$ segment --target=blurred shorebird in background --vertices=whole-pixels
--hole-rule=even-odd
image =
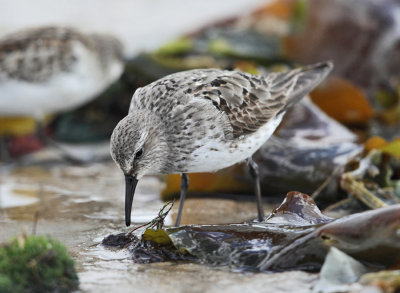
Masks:
[[[188,187],[188,173],[197,172],[212,172],[246,160],[254,181],[258,215],[258,220],[262,221],[264,217],[262,206],[258,167],[251,157],[270,137],[281,121],[287,109],[298,102],[321,82],[329,74],[333,66],[329,61],[280,73],[271,73],[264,76],[257,76],[242,72],[213,69],[198,69],[172,74],[139,89],[133,95],[128,115],[118,123],[111,137],[111,156],[124,173],[126,182],[125,215],[126,225],[129,226],[131,221],[131,207],[137,182],[143,176],[149,174],[169,174],[182,173],[180,202],[176,223],[179,227],[184,201]]]
[[[42,123],[45,115],[66,111],[79,107],[94,98],[119,77],[122,73],[124,65],[123,60],[122,44],[112,36],[100,34],[84,34],[70,28],[56,27],[44,27],[25,30],[8,35],[0,39],[0,117],[33,117],[37,123],[37,130],[43,140]]]

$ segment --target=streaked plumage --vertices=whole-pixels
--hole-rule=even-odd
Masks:
[[[271,135],[279,124],[287,108],[296,103],[322,81],[333,67],[331,63],[321,63],[312,66],[297,69],[282,73],[272,73],[265,76],[258,76],[236,71],[227,71],[215,69],[198,69],[172,74],[139,89],[133,95],[128,115],[117,125],[111,138],[111,155],[125,175],[140,179],[143,175],[215,171],[227,167],[251,157]]]
[[[123,70],[122,51],[122,46],[119,41],[109,35],[91,34],[84,34],[72,29],[59,27],[45,27],[43,28],[29,29],[6,36],[0,39],[0,116],[33,116],[40,119],[44,114],[70,110],[87,102],[98,94],[119,77]]]

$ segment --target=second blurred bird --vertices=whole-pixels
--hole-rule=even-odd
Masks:
[[[124,69],[122,44],[113,36],[102,34],[85,34],[69,28],[57,27],[45,27],[25,30],[11,34],[0,39],[0,117],[30,117],[35,118],[39,127],[45,115],[66,111],[79,107],[97,96],[113,82],[119,78]]]

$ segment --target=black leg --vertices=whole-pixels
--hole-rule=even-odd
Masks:
[[[44,128],[42,121],[38,119],[36,119],[35,122],[35,132],[38,139],[45,145],[47,145],[47,136],[45,135]]]
[[[84,163],[84,162],[78,159],[74,158],[69,154],[58,144],[46,135],[44,130],[45,130],[41,120],[36,120],[36,134],[38,138],[43,144],[44,146],[48,146],[52,147],[56,150],[58,151],[58,155],[64,160],[72,164],[76,165],[80,165]]]
[[[12,161],[11,157],[8,150],[7,142],[6,137],[2,136],[0,136],[0,164],[1,162],[6,163],[8,163]]]
[[[254,187],[256,198],[257,207],[258,215],[258,221],[260,221],[260,222],[264,220],[264,214],[262,204],[261,192],[260,187],[260,182],[258,166],[250,157],[246,161],[248,165],[250,174],[253,179],[254,183]]]
[[[189,179],[187,174],[186,173],[182,173],[181,178],[181,187],[180,200],[179,205],[178,212],[175,225],[177,227],[179,227],[182,213],[184,202],[187,192],[189,183]]]

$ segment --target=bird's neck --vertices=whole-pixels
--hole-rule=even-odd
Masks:
[[[153,159],[151,163],[151,166],[146,173],[146,175],[150,175],[163,174],[169,163],[170,149],[168,142],[168,134],[165,125],[162,120],[157,114],[152,111],[145,109],[139,109],[141,110],[136,110],[129,115],[138,115],[140,118],[140,122],[143,126],[146,132],[147,145],[150,149],[149,150],[152,154]]]

